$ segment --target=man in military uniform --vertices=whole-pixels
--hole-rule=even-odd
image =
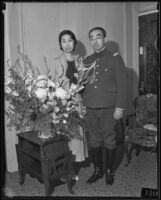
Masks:
[[[116,123],[116,120],[123,118],[123,112],[125,108],[126,101],[127,75],[126,68],[123,60],[119,53],[113,53],[107,50],[105,46],[106,31],[100,27],[95,27],[89,31],[89,37],[91,45],[94,51],[94,53],[84,59],[84,65],[89,66],[95,62],[95,64],[88,74],[89,80],[85,86],[84,91],[82,95],[84,104],[86,106],[87,116],[87,122],[89,129],[89,139],[90,145],[92,149],[92,160],[94,164],[94,172],[91,177],[87,181],[87,183],[92,183],[103,177],[104,171],[103,172],[102,149],[102,144],[106,150],[106,168],[105,172],[106,176],[106,183],[112,185],[114,182],[114,175],[113,166],[115,157],[116,143],[116,132],[114,131],[114,127]]]

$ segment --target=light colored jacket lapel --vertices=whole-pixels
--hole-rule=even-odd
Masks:
[[[59,82],[62,83],[62,87],[66,88],[64,89],[69,89],[69,80],[66,76],[66,72],[67,68],[68,67],[66,58],[64,54],[61,55],[56,58],[55,57],[54,73],[54,80],[55,82]],[[77,64],[77,60],[76,62],[77,55],[74,55],[75,63],[76,68],[78,66]]]
[[[68,89],[69,87],[69,80],[66,76],[67,65],[67,61],[63,53],[62,55],[56,58],[55,57],[54,73],[54,81],[57,82],[61,83],[63,88]]]

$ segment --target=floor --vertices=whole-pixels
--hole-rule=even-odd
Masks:
[[[66,183],[62,185],[56,186],[51,196],[71,196],[90,197],[88,196],[97,197],[141,197],[141,192],[142,188],[158,189],[158,175],[159,171],[157,170],[158,166],[157,159],[157,153],[146,152],[142,151],[137,157],[134,150],[132,155],[132,159],[129,165],[125,168],[125,156],[121,152],[121,146],[117,152],[118,156],[117,157],[117,162],[116,164],[117,168],[115,176],[115,183],[111,186],[107,186],[105,182],[105,177],[90,185],[86,184],[86,180],[90,177],[93,171],[93,165],[87,166],[80,169],[79,175],[79,179],[74,186],[73,189],[76,194],[72,195],[68,191]],[[5,185],[3,189],[6,197],[7,196],[44,196],[44,185],[38,182],[37,179],[32,178],[28,175],[26,175],[24,184],[22,185],[19,184],[19,175],[17,171],[13,173],[6,173],[6,178]]]

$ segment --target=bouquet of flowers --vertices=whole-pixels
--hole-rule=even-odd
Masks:
[[[95,73],[96,61],[92,62],[94,63],[88,64],[88,65],[84,63],[84,58],[82,57],[78,58],[80,57],[77,57],[78,69],[78,83],[77,88],[78,90],[82,90],[83,89],[85,84],[88,82],[93,83],[95,79]]]
[[[78,72],[74,73],[74,78],[76,78],[77,82],[78,83],[73,83],[73,81],[70,87],[70,92],[74,92],[75,93],[80,91],[84,89],[84,85],[85,86],[87,82],[93,83],[95,79],[95,73],[96,61],[92,62],[94,63],[88,64],[88,65],[84,63],[84,58],[82,57],[76,56],[76,60],[75,60],[77,71]],[[68,77],[69,79],[71,78],[69,77]]]
[[[9,75],[5,83],[5,92],[6,100],[9,101],[9,105],[6,109],[6,115],[8,116],[9,120],[8,126],[10,127],[14,126],[17,131],[24,131],[28,127],[32,130],[36,130],[42,139],[52,137],[58,134],[66,134],[69,138],[76,137],[80,138],[79,131],[76,131],[76,127],[80,124],[84,117],[80,113],[78,107],[78,103],[75,97],[76,93],[81,89],[79,86],[73,87],[68,91],[61,87],[61,84],[53,82],[51,77],[50,70],[47,65],[46,58],[45,62],[47,69],[46,75],[41,75],[37,67],[33,67],[32,63],[28,56],[22,54],[18,47],[18,52],[21,59],[17,59],[14,65],[9,67]]]

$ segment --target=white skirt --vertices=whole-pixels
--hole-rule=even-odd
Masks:
[[[69,144],[69,149],[71,150],[73,155],[75,156],[75,161],[78,162],[84,161],[88,156],[88,149],[86,140],[85,135],[85,133],[82,127],[80,126],[79,125],[80,135],[81,135],[83,139],[81,140],[77,138],[74,138],[69,141],[68,146]]]

